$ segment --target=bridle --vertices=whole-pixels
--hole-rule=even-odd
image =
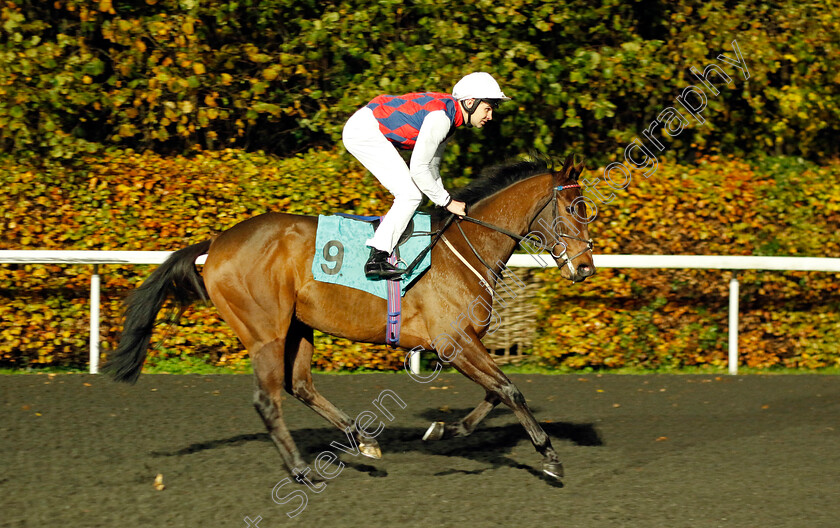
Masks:
[[[560,267],[567,265],[573,277],[575,272],[572,262],[582,255],[593,250],[594,244],[591,238],[587,240],[565,233],[560,233],[557,241],[550,251],[551,256],[556,260],[561,260]],[[538,218],[547,206],[552,205],[552,225],[556,225],[559,212],[558,197],[559,193],[567,189],[580,188],[579,183],[553,187],[552,199],[540,208],[534,218]],[[517,241],[519,245],[529,239],[503,228],[466,215],[461,220],[468,221],[506,235]],[[586,248],[571,257],[568,256],[568,246],[559,240],[560,237],[586,243]],[[460,225],[460,221],[456,221],[456,225],[476,258],[488,269],[493,269],[480,255],[468,238]],[[564,247],[558,255],[555,250],[560,244]]]
[[[561,233],[558,238],[565,238],[586,243],[586,248],[580,251],[572,257],[568,257],[567,246],[558,239],[556,244],[551,248],[550,255],[556,260],[562,260],[561,266],[568,265],[570,272],[574,275],[575,271],[572,265],[573,261],[587,252],[591,252],[594,247],[594,241],[590,238],[587,240],[565,233]],[[554,187],[552,200],[540,209],[535,217],[538,218],[547,205],[552,204],[552,227],[556,225],[559,211],[558,199],[558,195],[561,191],[572,188],[581,188],[580,183],[576,183]],[[558,245],[562,245],[563,249],[561,253],[557,254],[554,252]]]

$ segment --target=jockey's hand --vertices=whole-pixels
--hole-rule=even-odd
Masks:
[[[457,215],[462,219],[466,214],[466,203],[460,201],[452,200],[446,207],[447,211]]]

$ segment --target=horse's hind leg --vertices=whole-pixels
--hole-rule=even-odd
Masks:
[[[284,369],[283,360],[284,348],[282,340],[275,340],[264,345],[257,351],[251,354],[256,381],[254,397],[254,406],[267,428],[270,436],[290,472],[295,476],[301,471],[305,471],[306,466],[282,417],[281,403]]]
[[[431,425],[422,438],[425,441],[431,441],[454,437],[463,437],[468,436],[473,433],[477,426],[501,401],[495,393],[488,391],[484,399],[477,407],[461,420],[455,423],[435,422]]]
[[[285,345],[291,320],[291,310],[279,311],[269,317],[260,311],[248,311],[246,307],[252,306],[251,300],[242,296],[238,289],[230,288],[220,292],[215,281],[207,281],[211,298],[224,319],[231,327],[249,352],[255,376],[254,407],[262,419],[272,440],[291,474],[297,475],[296,470],[305,472],[306,465],[283,419],[281,406],[283,393],[285,365],[284,361]]]
[[[315,389],[311,373],[311,365],[313,350],[313,329],[294,319],[291,325],[286,341],[286,359],[287,363],[285,377],[286,390],[336,427],[354,438],[362,455],[376,459],[381,458],[381,451],[378,444],[374,438],[365,435],[360,432],[351,418],[335,406]]]

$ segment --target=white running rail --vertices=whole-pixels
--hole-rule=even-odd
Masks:
[[[728,364],[730,374],[738,374],[738,300],[739,284],[734,272],[740,270],[815,271],[824,272],[840,272],[840,258],[784,257],[694,255],[594,255],[595,268],[697,269],[710,269],[727,270],[733,272],[729,284],[729,351]],[[138,265],[160,264],[173,252],[165,251],[108,251],[58,250],[0,250],[0,264],[86,264],[94,266],[91,282],[90,315],[90,373],[97,373],[99,362],[99,297],[100,281],[97,266],[109,264]],[[527,254],[516,254],[508,262],[507,267],[544,267],[553,262],[547,254],[532,255]],[[196,260],[196,264],[203,264],[205,255]]]

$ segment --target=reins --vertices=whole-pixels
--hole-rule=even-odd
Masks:
[[[489,270],[494,269],[482,257],[469,239],[461,226],[461,220],[467,221],[503,234],[517,241],[517,245],[521,245],[527,238],[504,228],[467,215],[459,218],[455,224],[471,250],[480,263]],[[550,253],[552,257],[558,260],[563,259],[561,265],[568,265],[571,273],[575,272],[572,261],[594,248],[594,244],[591,238],[587,240],[564,233],[560,233],[559,237],[578,241],[586,243],[586,248],[569,258],[567,254],[567,247],[564,243],[563,251],[559,254],[555,254],[554,249],[559,243],[554,245]],[[457,216],[451,212],[446,219],[443,226],[434,232],[432,241],[405,269],[403,275],[409,275],[413,270],[442,237],[447,241],[443,235]],[[571,188],[581,188],[578,183],[554,187],[552,199],[547,202],[537,213],[537,217],[549,205],[554,205],[553,209],[554,221],[557,217],[557,201],[559,192]],[[448,247],[475,273],[478,274],[448,242]]]
[[[446,219],[443,226],[434,232],[432,240],[426,248],[424,248],[406,268],[402,275],[409,275],[413,270],[422,260],[425,256],[436,244],[438,240],[442,237],[444,232],[449,226],[455,218],[455,214],[451,214]]]

